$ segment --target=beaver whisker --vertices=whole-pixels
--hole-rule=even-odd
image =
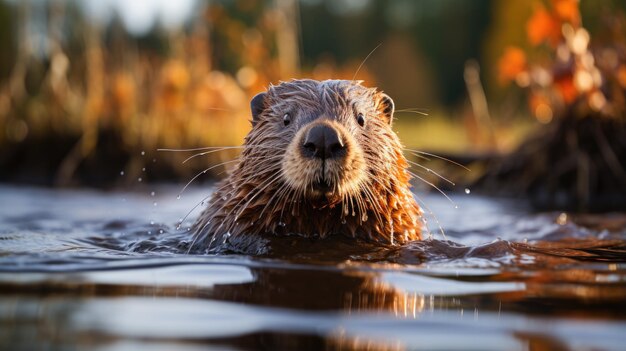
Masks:
[[[382,44],[382,42],[379,44],[372,50],[370,52],[360,64],[357,69],[353,76],[352,81],[354,81],[360,70],[365,63],[368,59]]]
[[[438,191],[440,193],[456,208],[458,208],[458,205],[442,190],[431,182],[427,181],[425,178],[421,177],[415,173],[407,170],[411,175],[418,179],[427,184]]]
[[[274,196],[274,199],[270,199],[259,216],[260,220],[262,216],[264,211],[271,205],[271,202],[275,200],[275,202],[271,209],[270,213],[273,213],[276,209],[279,204],[283,201],[287,202],[288,201],[292,191],[292,188],[287,187],[283,187],[277,191],[277,196]],[[278,220],[282,221],[283,220],[282,213]]]
[[[206,151],[199,153],[193,155],[188,157],[180,163],[183,164],[184,164],[190,160],[197,157],[206,155],[211,154],[217,152],[234,149],[236,148],[226,147],[228,148],[221,148],[210,151]]]
[[[169,148],[159,148],[155,151],[164,152],[182,152],[197,151],[217,149],[228,148],[237,149],[241,149],[252,148],[256,146],[264,146],[259,144],[251,144],[247,145],[239,145],[217,146],[213,146],[194,148],[185,148],[181,149]],[[275,149],[279,149],[281,148],[271,147]],[[266,147],[270,148],[269,146]]]
[[[362,196],[361,192],[355,192],[355,202],[357,206],[357,210],[359,218],[360,223],[367,222],[368,216],[367,211],[367,207]]]
[[[162,152],[181,152],[198,151],[205,150],[218,149],[226,147],[237,148],[246,148],[244,147],[246,146],[243,145],[239,146],[212,146],[208,147],[192,148],[181,149],[165,148],[158,148],[157,151]]]
[[[374,179],[372,180],[382,187],[385,192],[385,195],[393,197],[400,205],[403,211],[406,211],[405,202],[400,199],[396,193],[391,190],[388,186]],[[380,202],[375,199],[375,196],[367,186],[363,188],[368,191],[371,195],[371,201],[376,210],[375,214],[379,216],[379,222],[381,225],[385,222],[380,215],[383,210],[380,204]],[[411,193],[412,197],[415,194]]]
[[[445,234],[445,232],[439,221],[437,216],[435,215],[434,211],[432,211],[420,197],[415,194],[414,195],[414,199],[415,197],[420,206],[426,209],[428,215],[430,215],[435,221],[442,236],[444,240],[448,240]],[[428,232],[430,238],[434,237],[433,236],[432,231],[431,233],[430,227],[424,216],[421,216],[421,220],[424,225],[425,225]]]
[[[471,169],[467,168],[467,167],[459,163],[444,157],[434,154],[422,151],[411,149],[409,149],[405,148],[404,150],[409,152],[414,155],[420,157],[421,155],[425,155],[429,156],[445,161],[462,168],[466,170],[467,171],[471,171]]]
[[[278,196],[275,199],[275,203],[270,212],[268,213],[272,214],[276,211],[276,207],[283,202],[288,202],[291,194],[295,192],[294,188],[288,187],[281,187],[277,192]],[[281,223],[283,220],[284,210],[287,206],[283,206],[279,215],[278,219]],[[265,206],[258,218],[260,220],[263,213],[269,206],[272,200],[270,200]],[[294,215],[295,205],[292,208],[292,215]],[[299,197],[295,196],[292,198],[292,202]],[[293,194],[296,195],[298,194]]]
[[[267,183],[267,184],[261,188],[260,186],[256,189],[258,189],[255,194],[255,195],[251,197],[241,209],[235,215],[235,221],[247,208],[253,199],[254,199],[259,195],[266,189],[271,185],[274,184],[279,181],[283,176],[282,172],[278,174],[273,178],[269,178],[272,180],[268,182]],[[237,206],[236,204],[235,209]]]
[[[203,174],[206,174],[208,171],[218,167],[229,163],[237,162],[240,160],[237,158],[232,160],[231,160],[220,163],[212,166],[200,172],[193,177],[182,189],[178,194],[179,198],[183,193],[193,181]]]
[[[390,220],[389,223],[390,230],[389,235],[389,240],[391,245],[394,245],[395,243],[395,229],[393,223],[393,218],[392,218],[389,213]]]
[[[207,199],[212,196],[213,192],[212,191],[209,195],[205,196],[202,200],[195,204],[179,222],[179,227],[181,222],[182,224],[191,214],[196,208],[204,204]],[[244,178],[246,181],[259,176],[273,170],[271,167],[267,167],[263,170],[260,170],[260,171],[254,174]],[[229,184],[225,184],[214,190],[214,192],[218,192],[225,189],[228,185]]]
[[[426,161],[430,161],[431,159],[425,156],[419,154],[408,152],[410,151],[402,150],[405,151],[419,159],[425,160]]]
[[[417,111],[424,112],[428,112],[429,110],[428,108],[414,107],[409,107],[407,108],[397,109],[393,112],[411,111]]]
[[[359,202],[359,198],[357,193],[352,190],[351,190],[349,194],[350,203],[353,208],[352,209],[352,216],[354,217],[358,216],[359,221],[361,222],[363,210],[360,203]]]
[[[419,115],[424,116],[430,116],[428,115],[430,114],[419,111],[404,111],[399,110],[395,111],[396,114],[401,113],[410,113]]]
[[[278,198],[277,195],[287,192],[284,190],[289,188],[285,187],[283,187],[283,188],[273,194],[264,206],[264,207],[260,214],[259,214],[258,218],[261,219],[266,209],[267,209],[274,199],[276,199],[278,204],[280,200],[280,195]]]
[[[447,182],[453,186],[456,186],[456,184],[450,180],[441,175],[435,171],[420,164],[419,163],[408,160],[407,161],[407,162],[420,168],[428,172],[433,174],[439,178]]]
[[[348,196],[348,193],[343,193],[345,194],[341,194],[341,213],[340,218],[345,221],[344,216],[345,218],[345,213],[346,213],[345,209],[347,205],[346,204],[346,196]]]
[[[353,196],[349,196],[349,201],[351,209],[351,214],[353,218],[355,216],[356,208],[354,204],[354,198]]]
[[[196,235],[188,251],[189,253],[192,248],[201,236],[203,241],[208,233],[204,233],[204,229],[211,223],[211,220],[207,220],[200,230],[196,231]],[[207,247],[206,252],[210,251],[211,246],[219,232],[216,229],[211,236],[211,239]],[[233,209],[226,214],[226,218],[231,215],[233,211],[237,210],[237,209],[241,202],[247,198],[245,195],[233,208]],[[225,232],[226,233],[230,232],[235,225],[236,221],[234,221]],[[269,178],[268,182],[271,183],[279,177]],[[227,205],[226,201],[223,206],[218,210],[221,211]],[[247,195],[255,194],[254,190]],[[223,221],[218,228],[219,230],[223,225]],[[257,189],[256,194],[262,191]]]
[[[404,113],[412,113],[419,114],[423,116],[429,116],[428,112],[428,109],[420,108],[406,108],[402,109],[399,109],[395,110],[395,113],[399,113],[397,112]]]
[[[206,200],[210,197],[211,197],[212,193],[209,193],[209,195],[205,196],[202,200],[192,207],[187,213],[180,221],[179,219],[179,224],[177,225],[177,229],[179,229],[182,224],[190,215],[196,208],[204,204]]]
[[[284,197],[284,201],[288,201],[293,192],[293,195],[292,200],[297,199],[301,198],[300,197],[299,191],[295,190],[293,189],[295,188],[284,187],[282,191],[283,195],[281,195],[272,209],[272,213],[276,210],[276,206],[281,202]],[[279,217],[279,221],[283,221],[284,219],[284,211],[287,206],[283,206],[280,213]],[[292,215],[293,217],[293,213],[295,206],[292,209]],[[298,213],[299,211],[299,205],[298,207]]]
[[[275,165],[269,165],[268,167],[262,168],[257,172],[254,174],[252,174],[243,178],[241,179],[246,182],[271,171],[275,171],[277,170]],[[223,184],[218,188],[214,190],[214,192],[218,192],[224,190],[230,186],[230,184]]]
[[[279,169],[275,169],[279,172],[274,177],[270,177],[255,187],[252,191],[241,198],[226,215],[225,217],[229,216],[235,211],[240,211],[235,216],[235,221],[241,214],[241,212],[238,206],[250,196],[252,196],[248,202],[240,209],[243,211],[251,201],[270,185],[281,179],[281,174]]]
[[[191,253],[192,249],[195,245],[197,241],[200,236],[201,235],[195,235],[186,253],[188,256]],[[203,230],[208,224],[208,223],[201,229]]]
[[[357,202],[361,204],[360,207],[360,216],[361,222],[367,222],[369,218],[369,216],[367,212],[367,206],[361,192],[357,192]]]
[[[384,222],[382,218],[380,213],[382,210],[378,201],[375,201],[374,196],[374,195],[371,190],[365,187],[364,186],[363,191],[363,192],[368,199],[371,204],[374,208],[372,212],[373,212],[378,222],[378,223],[382,224]]]
[[[213,153],[228,150],[237,149],[241,149],[244,147],[232,147],[228,146],[230,147],[224,147],[215,149],[210,151],[206,151],[199,153],[193,155],[185,159],[181,164],[184,164],[190,160],[196,157],[202,156]],[[252,149],[253,148],[266,148],[274,150],[280,148],[261,146],[248,146],[250,147],[246,147],[246,149],[248,148]]]
[[[195,231],[195,234],[193,239],[187,251],[187,254],[190,254],[191,251],[200,238],[202,237],[202,241],[205,241],[204,240],[208,234],[208,232],[204,232],[204,229],[209,226],[210,223],[211,225],[212,219],[210,219],[205,221],[205,222],[200,229]],[[200,222],[196,222],[196,226],[198,223],[202,223]],[[205,252],[207,252],[206,249]]]
[[[358,196],[357,198],[356,194],[350,193],[349,196],[351,206],[353,207],[351,215],[354,217],[356,217],[356,215],[360,216],[358,217],[360,220],[361,216],[361,209],[358,202]]]

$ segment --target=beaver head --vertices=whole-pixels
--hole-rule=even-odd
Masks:
[[[373,88],[364,87],[359,82],[343,80],[294,80],[269,87],[268,91],[256,95],[251,102],[253,128],[246,138],[244,148],[238,164],[216,193],[197,224],[197,230],[201,236],[261,234],[294,234],[312,237],[323,237],[333,234],[344,234],[385,243],[401,242],[419,238],[419,210],[409,189],[409,176],[401,145],[391,126],[394,109],[393,100],[387,95]]]

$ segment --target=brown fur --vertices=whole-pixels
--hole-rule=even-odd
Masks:
[[[391,127],[393,101],[376,89],[363,87],[359,82],[339,80],[316,81],[312,80],[294,80],[270,87],[264,97],[263,108],[253,121],[253,128],[245,139],[245,147],[240,157],[240,161],[229,176],[219,184],[208,205],[195,224],[194,251],[209,252],[228,250],[247,253],[262,253],[263,239],[290,235],[322,239],[332,235],[345,235],[358,239],[389,245],[420,239],[420,211],[410,190],[407,161],[402,153],[402,145]],[[304,159],[297,151],[307,127],[326,122],[338,131],[348,151],[345,159],[329,161],[323,167],[321,160]],[[332,191],[322,195],[308,184],[322,177],[332,182]],[[356,116],[360,112],[366,117],[364,126],[358,125]],[[284,113],[290,113],[292,121],[287,127],[283,122]]]

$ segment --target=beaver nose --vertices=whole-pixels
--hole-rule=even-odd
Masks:
[[[333,128],[324,124],[313,126],[307,133],[302,146],[303,155],[312,158],[319,158],[323,160],[327,159],[344,157],[346,154],[346,149],[337,131]]]

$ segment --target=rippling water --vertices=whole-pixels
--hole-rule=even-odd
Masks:
[[[338,349],[401,350],[405,349],[548,350],[623,350],[626,344],[626,213],[573,216],[561,213],[534,214],[513,200],[493,199],[464,194],[452,197],[458,208],[436,195],[420,196],[438,218],[428,217],[431,234],[427,240],[392,249],[358,246],[343,240],[304,243],[307,250],[282,249],[279,255],[259,258],[235,255],[207,256],[186,254],[186,229],[198,213],[192,213],[177,230],[177,222],[211,191],[204,188],[188,189],[181,199],[176,199],[178,188],[162,186],[135,192],[111,192],[51,190],[2,186],[0,190],[0,349],[178,350],[220,349]]]

